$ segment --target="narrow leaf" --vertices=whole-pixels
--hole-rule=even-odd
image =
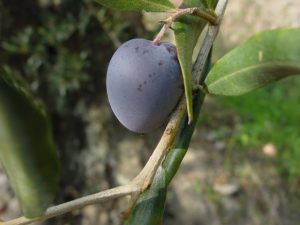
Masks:
[[[153,182],[151,186],[147,191],[142,194],[135,204],[127,221],[126,225],[155,225],[159,224],[163,214],[165,205],[167,188],[166,181],[166,175],[165,170],[161,167],[159,167],[154,178]]]
[[[300,29],[294,29],[283,28],[261,32],[253,36],[245,42],[227,54],[217,62],[208,75],[207,79],[205,81],[209,93],[217,95],[241,95],[259,88],[286,77],[293,75],[300,75]]]
[[[41,215],[44,211],[52,202],[58,188],[59,172],[59,162],[52,138],[50,125],[45,113],[37,103],[33,99],[22,83],[6,71],[1,71],[0,78],[0,160],[4,167],[7,173],[13,188],[21,205],[23,212],[26,217],[36,217]]]
[[[192,109],[192,80],[191,76],[192,68],[192,57],[195,46],[200,35],[206,24],[207,23],[203,19],[197,18],[193,16],[185,16],[178,19],[178,21],[174,23],[175,37],[177,50],[178,54],[178,58],[180,63],[183,77],[185,93],[185,96],[187,104],[187,109],[190,122],[193,116]],[[183,7],[198,7],[203,6],[200,0],[186,0],[182,6]]]
[[[99,3],[107,7],[118,10],[131,11],[139,11],[143,10],[151,12],[165,12],[175,8],[175,6],[168,0],[129,0],[131,1],[125,0],[95,0]]]

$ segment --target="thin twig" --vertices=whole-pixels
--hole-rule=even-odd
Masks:
[[[55,206],[48,208],[43,216],[35,218],[30,218],[22,217],[2,223],[0,223],[2,225],[26,225],[35,222],[47,220],[47,219],[61,215],[74,210],[82,208],[89,205],[95,204],[106,201],[106,200],[110,200],[121,197],[131,194],[139,192],[139,188],[131,183],[130,184],[113,188],[94,194],[90,195],[68,202]]]
[[[141,187],[142,192],[144,190],[150,185],[155,174],[157,169],[161,163],[165,156],[168,151],[172,146],[176,137],[178,129],[186,108],[186,102],[184,98],[182,98],[175,112],[173,113],[171,118],[165,130],[163,135],[153,153],[145,166],[139,174],[133,181],[135,183],[140,187]]]
[[[160,141],[142,171],[128,184],[110,189],[94,194],[90,195],[68,202],[48,208],[43,216],[31,219],[24,217],[22,217],[5,222],[0,222],[0,225],[26,225],[34,222],[41,221],[78,209],[82,208],[86,206],[99,203],[132,194],[138,194],[146,190],[146,189],[151,183],[157,169],[175,140],[180,122],[185,112],[186,106],[185,100],[183,97],[177,108],[173,114]],[[219,29],[219,22],[217,26],[210,26],[203,44],[193,68],[193,72],[194,78],[199,77],[204,67],[206,59],[217,34]],[[216,8],[216,12],[221,22],[228,0],[220,0]]]
[[[217,25],[219,20],[218,21],[218,17],[213,13],[202,8],[197,7],[193,7],[191,8],[177,9],[175,13],[174,13],[169,17],[165,20],[164,21],[163,20],[164,24],[159,33],[158,33],[152,43],[159,44],[162,38],[166,32],[171,26],[174,21],[178,18],[185,15],[191,15],[196,16],[202,18],[206,20],[211,24],[213,25]]]

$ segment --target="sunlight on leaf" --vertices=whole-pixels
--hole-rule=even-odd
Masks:
[[[289,76],[294,75],[300,75],[300,29],[281,28],[258,33],[253,36],[244,43],[240,45],[227,54],[216,63],[208,75],[207,79],[204,81],[209,93],[217,95],[239,95],[244,94]]]

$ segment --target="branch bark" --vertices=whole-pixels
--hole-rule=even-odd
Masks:
[[[89,205],[96,204],[100,203],[107,200],[111,200],[117,198],[130,194],[139,192],[138,187],[130,183],[130,184],[113,188],[94,194],[83,197],[72,201],[48,208],[43,216],[35,218],[30,218],[22,217],[6,222],[0,224],[3,225],[24,225],[32,223],[46,220],[50,218],[58,216],[74,210],[82,208]]]

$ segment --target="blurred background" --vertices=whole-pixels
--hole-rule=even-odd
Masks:
[[[24,77],[34,93],[44,104],[52,120],[54,137],[63,167],[59,193],[55,203],[60,203],[121,184],[127,183],[141,170],[160,137],[162,130],[150,135],[144,136],[134,134],[123,128],[112,114],[108,104],[105,89],[105,80],[107,65],[115,49],[124,41],[137,37],[152,39],[160,27],[158,21],[167,15],[154,16],[147,13],[126,13],[109,10],[97,4],[92,0],[0,0],[0,65],[18,76]],[[300,219],[300,77],[293,77],[247,95],[238,97],[207,97],[190,148],[178,173],[172,182],[168,194],[165,214],[162,224],[169,225],[267,225],[300,225]],[[300,2],[296,0],[275,0],[271,1],[251,0],[230,0],[223,24],[214,49],[214,61],[251,35],[265,29],[286,26],[300,27]],[[43,224],[63,225],[67,224],[78,225],[114,225],[121,224],[121,213],[127,210],[128,199],[88,207],[45,222]],[[20,216],[19,206],[3,170],[0,167],[0,219],[7,220]]]

